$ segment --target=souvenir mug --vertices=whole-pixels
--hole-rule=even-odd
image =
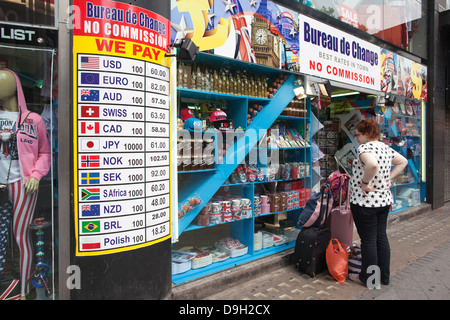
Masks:
[[[225,201],[222,201],[222,212],[231,212],[231,201],[227,200],[223,200]]]
[[[214,214],[220,213],[222,209],[222,205],[221,202],[214,202],[213,204],[212,202],[211,208],[211,212]]]
[[[241,208],[243,209],[247,209],[251,207],[251,200],[247,198],[242,198],[241,201]]]
[[[234,199],[232,200],[231,201],[231,210],[237,210],[241,209],[241,200],[239,199]]]
[[[262,195],[260,196],[261,200],[261,205],[265,205],[269,204],[269,200],[268,196],[264,195]]]

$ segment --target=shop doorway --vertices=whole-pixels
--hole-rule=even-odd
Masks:
[[[352,165],[357,153],[358,143],[355,137],[354,128],[357,123],[366,118],[373,118],[377,121],[380,131],[380,141],[385,143],[408,159],[408,165],[403,172],[394,179],[391,189],[395,202],[392,207],[392,211],[405,209],[420,204],[420,197],[421,143],[421,111],[422,105],[420,101],[399,96],[388,98],[380,98],[380,94],[364,93],[355,88],[341,88],[333,85],[331,97],[315,97],[311,103],[311,113],[317,117],[319,130],[314,131],[313,140],[318,146],[320,151],[313,160],[316,171],[323,180],[330,176],[335,170],[352,175]],[[314,119],[311,119],[311,126],[314,127]],[[450,135],[450,123],[447,129]]]

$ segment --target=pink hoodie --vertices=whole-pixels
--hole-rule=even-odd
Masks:
[[[41,116],[28,110],[26,104],[20,80],[14,72],[5,68],[1,68],[0,70],[5,70],[11,72],[15,77],[16,81],[19,115],[16,123],[20,124],[18,133],[17,134],[17,145],[21,170],[24,184],[30,176],[39,180],[48,173],[51,165],[51,149],[45,124]]]

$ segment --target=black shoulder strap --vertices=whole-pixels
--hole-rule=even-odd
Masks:
[[[322,195],[321,198],[321,202],[320,215],[319,219],[318,219],[320,223],[319,225],[319,229],[325,228],[327,227],[327,223],[329,206],[330,196],[332,197],[330,186],[327,184],[326,184],[322,186],[321,191]],[[325,197],[325,192],[326,194],[326,205],[325,210],[323,210],[324,206],[323,205],[323,201]],[[325,221],[323,225],[322,226],[321,222],[323,218],[323,214],[325,214]]]

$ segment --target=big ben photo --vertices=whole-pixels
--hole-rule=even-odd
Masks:
[[[260,64],[272,67],[279,68],[280,61],[279,52],[279,38],[270,31],[269,23],[265,20],[255,15],[251,26],[252,34],[251,41],[252,47],[255,53],[256,59],[258,64]]]

